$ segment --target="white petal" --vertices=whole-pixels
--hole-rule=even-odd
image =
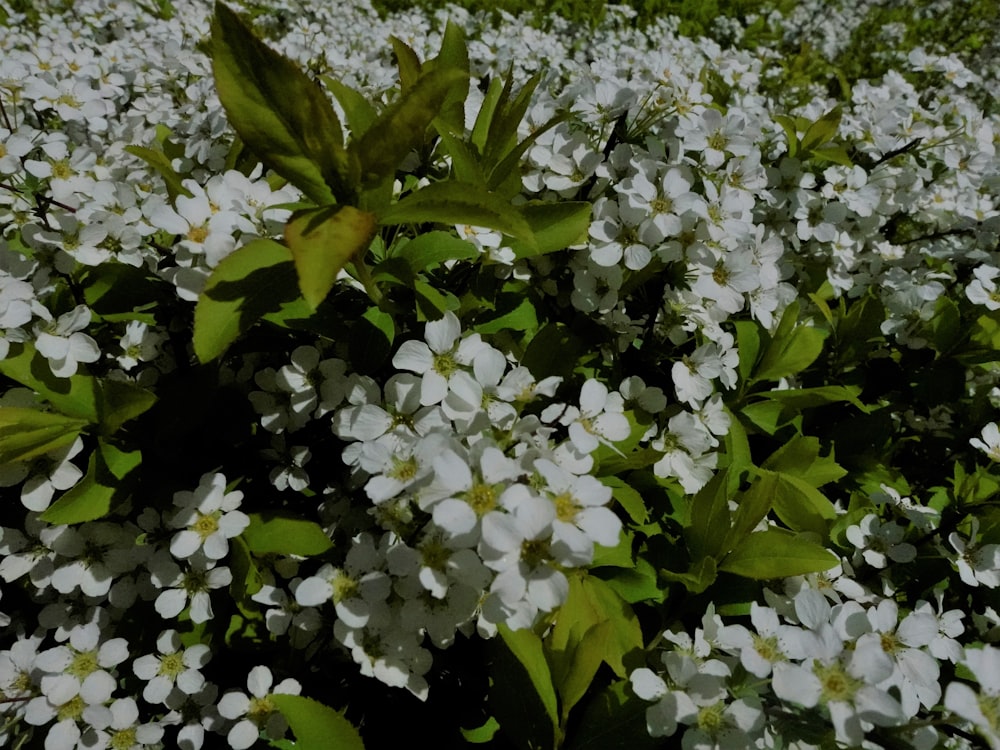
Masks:
[[[253,695],[259,698],[264,697],[269,691],[273,683],[273,677],[268,667],[264,666],[255,666],[250,672],[248,676],[247,684],[250,691]]]
[[[452,312],[447,311],[442,318],[427,323],[425,331],[425,337],[428,345],[434,353],[440,354],[450,351],[461,334],[461,328],[457,317]]]

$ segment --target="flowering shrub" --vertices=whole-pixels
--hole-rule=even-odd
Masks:
[[[380,17],[364,1],[313,10],[85,0],[72,13],[5,10],[0,42],[0,459],[0,742],[18,748],[384,747],[422,732],[441,745],[505,748],[740,747],[1000,748],[1000,558],[998,380],[1000,353],[1000,120],[977,104],[995,93],[996,79],[940,49],[897,51],[885,76],[826,85],[793,77],[776,52],[681,36],[670,18],[636,30],[614,5],[596,30],[538,29],[507,15],[500,27],[460,8]],[[793,14],[772,19],[792,37],[804,33]]]

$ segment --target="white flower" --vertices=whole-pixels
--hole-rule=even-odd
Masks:
[[[116,358],[123,370],[131,370],[140,362],[147,362],[155,359],[160,353],[160,347],[166,337],[161,333],[151,330],[147,324],[140,321],[130,321],[127,325],[126,330],[119,343],[123,353]]]
[[[856,642],[855,648],[859,658],[878,658],[880,651],[886,654],[894,661],[894,673],[879,686],[887,689],[895,686],[899,691],[902,707],[907,717],[915,717],[921,705],[930,710],[940,700],[941,690],[938,680],[940,672],[937,660],[922,649],[930,644],[937,634],[937,620],[930,613],[912,612],[898,623],[898,606],[891,599],[884,599],[875,607],[868,608],[868,618],[872,626],[872,632],[861,635]]]
[[[685,690],[670,690],[663,679],[651,670],[644,667],[633,671],[629,677],[633,690],[640,699],[657,702],[646,710],[646,723],[648,733],[653,737],[671,736],[675,731],[679,722],[688,723],[696,717],[698,709]]]
[[[76,527],[66,527],[51,543],[51,548],[60,555],[70,559],[58,565],[52,573],[52,587],[62,593],[70,593],[79,587],[80,591],[87,596],[107,596],[115,578],[134,569],[139,562],[139,549],[133,544],[138,529],[130,524],[124,525],[105,522],[92,522]]]
[[[268,632],[278,635],[284,635],[291,630],[290,640],[293,646],[298,647],[305,645],[321,627],[321,617],[314,607],[301,607],[293,597],[303,579],[296,578],[290,582],[291,596],[283,589],[269,584],[264,584],[259,591],[251,596],[254,601],[270,606],[265,613],[265,622]]]
[[[251,696],[236,691],[227,693],[219,700],[218,707],[219,713],[224,717],[231,720],[238,720],[229,731],[227,737],[230,747],[234,750],[245,750],[256,742],[262,729],[266,731],[267,736],[272,739],[280,739],[287,728],[287,722],[269,698],[274,694],[300,695],[301,687],[296,680],[288,678],[273,686],[273,675],[267,666],[256,666],[250,670],[247,680],[247,686]]]
[[[982,430],[980,438],[971,438],[969,442],[974,447],[982,451],[993,461],[1000,461],[1000,427],[994,422],[989,422]]]
[[[978,731],[986,738],[994,750],[1000,749],[1000,714],[996,708],[1000,703],[1000,649],[987,645],[980,649],[966,648],[962,663],[973,673],[978,683],[978,691],[961,682],[951,682],[945,692],[944,704],[946,708],[973,723]]]
[[[98,747],[116,750],[138,750],[143,747],[159,743],[164,731],[159,723],[139,723],[139,712],[135,700],[131,698],[121,698],[112,702],[107,713],[102,715],[102,720],[92,720],[88,721],[96,730],[96,742]]]
[[[183,491],[175,493],[174,504],[181,507],[170,520],[170,527],[183,529],[173,536],[170,545],[171,554],[180,559],[187,559],[201,549],[209,560],[219,560],[226,556],[229,549],[228,540],[242,533],[250,523],[250,517],[238,510],[244,494],[239,491],[225,492],[226,478],[222,473],[204,474],[196,491]]]
[[[588,379],[581,388],[579,408],[554,404],[546,408],[542,414],[541,420],[551,422],[557,420],[568,427],[570,440],[581,453],[588,454],[594,451],[602,443],[609,444],[627,439],[631,430],[628,420],[623,413],[624,401],[619,393],[611,393],[606,385],[595,379]]]
[[[483,519],[482,538],[479,551],[484,563],[498,573],[490,588],[508,607],[516,607],[522,600],[537,610],[551,611],[564,602],[568,592],[568,582],[564,574],[553,565],[553,556],[550,544],[553,523],[556,519],[554,504],[543,498],[526,492],[510,513],[493,513]]]
[[[41,688],[46,700],[57,706],[63,705],[78,695],[88,705],[104,704],[110,697],[116,686],[116,679],[109,671],[128,657],[127,641],[123,638],[113,638],[101,642],[101,628],[96,622],[73,627],[69,634],[69,645],[61,645],[39,653],[35,663],[36,667],[45,673],[41,679]]]
[[[61,378],[68,378],[75,374],[78,368],[78,363],[88,363],[97,361],[100,357],[101,352],[95,340],[81,331],[89,325],[91,318],[91,311],[85,305],[79,305],[71,311],[62,315],[55,321],[45,308],[39,310],[48,322],[35,325],[36,340],[35,344],[37,351],[47,358],[54,375]]]
[[[157,639],[158,654],[151,654],[140,657],[133,662],[133,670],[138,678],[148,681],[143,690],[143,698],[150,703],[165,703],[168,695],[175,686],[188,696],[200,691],[205,683],[205,679],[198,670],[205,666],[211,657],[209,645],[197,644],[184,649],[177,631],[170,629],[162,632]]]
[[[352,628],[364,628],[375,614],[375,619],[380,620],[385,616],[385,601],[391,592],[391,579],[380,569],[384,563],[384,555],[375,545],[371,535],[363,534],[356,537],[341,569],[328,563],[321,566],[315,575],[305,578],[295,590],[295,599],[300,606],[316,607],[332,600],[338,618]]]
[[[787,660],[791,655],[803,653],[800,636],[801,632],[798,628],[780,623],[777,611],[769,607],[764,607],[754,602],[751,605],[751,620],[756,632],[752,633],[742,625],[727,625],[720,630],[718,638],[720,647],[728,651],[738,652],[741,663],[746,670],[759,678],[764,678],[770,675],[774,665]]]
[[[546,482],[545,490],[554,505],[556,518],[553,522],[553,551],[564,565],[586,565],[593,561],[593,546],[595,542],[604,546],[613,547],[617,545],[622,526],[621,521],[606,505],[611,500],[612,490],[591,475],[577,476],[571,474],[547,459],[539,459],[534,462],[534,467]]]
[[[83,476],[83,471],[70,460],[84,449],[83,440],[78,437],[69,445],[49,451],[28,464],[7,464],[0,472],[0,486],[7,486],[19,482],[28,476],[21,490],[21,503],[30,511],[42,512],[48,508],[56,492],[71,489]]]
[[[862,557],[871,566],[879,569],[885,568],[890,560],[899,563],[908,563],[916,558],[916,549],[913,545],[902,541],[905,531],[903,527],[894,522],[883,523],[876,514],[867,514],[858,525],[850,525],[844,533],[848,540],[858,548],[855,558]]]
[[[461,338],[461,325],[454,313],[447,311],[442,318],[427,323],[425,329],[425,342],[410,340],[404,342],[393,358],[392,364],[399,369],[410,371],[422,376],[420,396],[420,403],[426,406],[439,403],[444,400],[454,380],[473,379],[467,370],[472,364],[475,357],[485,345],[477,333]]]
[[[150,562],[150,578],[156,588],[163,589],[155,600],[154,607],[163,618],[172,618],[178,615],[188,606],[191,622],[198,623],[209,621],[214,616],[210,594],[212,590],[228,586],[232,581],[232,573],[228,567],[215,567],[215,563],[200,553],[191,556],[186,562],[186,568],[182,571],[180,567],[169,558],[159,559],[155,556]]]
[[[957,568],[962,581],[968,585],[975,587],[981,584],[989,588],[1000,587],[1000,544],[982,544],[977,541],[980,523],[978,518],[973,516],[970,520],[970,528],[968,541],[956,531],[949,534],[948,541],[956,553],[949,556]]]

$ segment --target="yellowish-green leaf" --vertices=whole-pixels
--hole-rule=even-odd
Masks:
[[[400,79],[401,89],[404,93],[414,86],[420,75],[422,67],[421,61],[414,50],[402,40],[395,36],[390,36],[390,41],[397,63]]]
[[[102,434],[112,435],[126,422],[139,416],[147,411],[156,403],[157,397],[152,391],[132,383],[108,378],[99,380],[98,395],[98,406],[100,417]]]
[[[808,153],[827,143],[836,135],[842,115],[842,108],[838,105],[823,115],[816,121],[810,125],[803,136],[800,144],[802,152]]]
[[[821,352],[827,332],[806,324],[795,326],[788,335],[776,335],[765,351],[753,376],[753,380],[776,380],[799,373],[815,361]]]
[[[499,634],[508,651],[524,671],[537,700],[541,702],[547,726],[544,730],[532,721],[531,726],[517,727],[519,731],[527,731],[534,741],[546,742],[541,747],[554,747],[559,730],[557,698],[548,664],[546,660],[541,639],[529,629],[512,630],[505,624],[501,623],[498,627]],[[528,696],[516,696],[504,695],[505,700],[500,705],[506,707],[502,715],[498,715],[502,729],[507,730],[510,723],[538,717],[512,716],[513,698],[526,701]],[[491,702],[495,694],[491,690]],[[502,694],[508,691],[497,691]]]
[[[531,230],[533,236],[531,242],[515,240],[508,243],[517,257],[531,257],[561,250],[587,241],[592,209],[591,204],[586,202],[559,202],[561,203],[529,204],[520,207],[521,213]]]
[[[295,750],[364,750],[364,744],[358,731],[343,714],[308,697],[281,693],[271,693],[269,699],[286,720],[296,739]]]
[[[248,329],[264,315],[279,310],[282,303],[295,296],[295,272],[291,250],[273,240],[257,239],[240,248],[222,260],[212,273],[196,305],[194,317],[194,351],[201,362],[207,362],[221,355],[236,338]]]
[[[251,551],[258,555],[272,554],[293,555],[306,557],[322,554],[334,545],[316,522],[290,516],[271,513],[250,513],[250,523],[242,533],[242,537]]]
[[[163,151],[143,147],[135,145],[125,146],[126,151],[140,158],[160,174],[166,186],[169,198],[172,202],[179,194],[189,198],[194,196],[182,183],[182,177],[173,168],[171,161]]]
[[[587,692],[612,642],[613,628],[611,621],[604,621],[593,625],[586,631],[574,652],[574,657],[564,678],[557,686],[561,700],[561,721],[565,725],[572,709]]]
[[[285,227],[285,240],[291,250],[302,295],[315,310],[332,288],[341,269],[356,257],[363,256],[375,236],[376,226],[375,215],[350,206],[330,206],[296,213]]]
[[[525,242],[528,251],[534,247],[535,243],[531,227],[518,209],[494,194],[477,185],[452,181],[445,181],[430,184],[410,194],[388,208],[379,218],[379,223],[385,225],[439,223],[448,225],[465,224],[494,229]]]
[[[135,473],[141,462],[141,454],[139,450],[125,451],[100,438],[97,447],[91,455],[87,473],[82,480],[64,494],[40,515],[41,519],[52,524],[75,524],[102,518],[118,505],[128,499]]]
[[[323,205],[337,201],[350,202],[356,191],[358,170],[343,147],[343,133],[335,111],[320,86],[309,78],[294,62],[271,49],[253,34],[233,11],[217,1],[212,26],[211,56],[217,91],[231,123],[244,142],[265,164],[297,186],[315,203]]]
[[[720,570],[756,580],[776,579],[828,570],[837,564],[838,558],[823,546],[807,538],[777,529],[770,529],[751,534],[718,565]]]
[[[348,151],[356,155],[361,167],[362,187],[375,186],[394,174],[401,161],[413,150],[423,144],[426,130],[437,115],[450,91],[468,81],[468,73],[451,68],[440,68],[425,72],[367,128],[361,137],[350,144]]]
[[[359,138],[374,123],[378,116],[376,109],[364,95],[330,76],[324,76],[323,81],[340,104],[346,117],[346,123],[351,132],[353,138]]]
[[[85,427],[89,424],[87,420],[69,417],[56,413],[42,412],[32,408],[1,406],[0,411],[0,465],[15,462],[27,461],[48,452],[71,444]]]
[[[425,69],[447,68],[460,71],[464,74],[464,82],[451,88],[440,108],[439,119],[456,132],[464,132],[465,122],[465,101],[468,95],[470,66],[467,45],[462,27],[449,20],[442,38],[441,46],[438,56],[426,63]]]
[[[36,351],[30,341],[19,345],[15,344],[11,346],[8,356],[0,361],[0,374],[5,376],[36,392],[62,413],[68,416],[83,419],[95,424],[99,422],[97,396],[98,378],[85,374],[82,369],[69,378],[60,378],[53,375],[47,359]]]

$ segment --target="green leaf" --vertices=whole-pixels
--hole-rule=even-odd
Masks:
[[[587,241],[592,209],[591,204],[586,202],[560,202],[562,203],[527,204],[519,208],[533,235],[533,242],[515,240],[508,243],[517,258],[532,257],[558,251]]]
[[[620,677],[627,677],[632,657],[641,652],[643,644],[642,634],[638,619],[630,605],[625,601],[604,581],[593,576],[585,576],[581,581],[584,593],[591,609],[595,614],[595,622],[607,622],[611,627],[611,634],[602,653],[605,663]]]
[[[837,517],[836,510],[831,501],[821,492],[809,483],[799,477],[776,472],[777,485],[773,503],[774,512],[782,522],[790,528],[797,531],[810,531],[821,536],[826,536],[828,522]]]
[[[513,294],[509,295],[501,295],[497,306],[502,308],[495,314],[485,319],[477,319],[473,325],[473,330],[481,334],[493,334],[502,330],[527,331],[538,328],[538,322],[535,307],[531,300],[526,297]],[[516,302],[515,306],[510,310],[509,301]],[[508,300],[512,296],[514,300]]]
[[[490,126],[498,105],[505,92],[505,82],[497,77],[492,77],[490,81],[471,133],[471,142],[478,150],[480,154],[484,152],[489,135]],[[508,86],[511,79],[508,75]]]
[[[67,416],[86,420],[95,424],[99,422],[97,395],[98,382],[95,377],[87,375],[80,371],[70,378],[60,378],[53,375],[47,359],[36,351],[30,341],[19,345],[11,345],[7,358],[0,360],[0,373],[37,393],[59,411]]]
[[[360,171],[343,147],[343,133],[335,111],[320,86],[309,78],[294,62],[272,50],[254,36],[237,15],[221,2],[216,2],[212,27],[211,56],[217,91],[230,122],[244,142],[266,165],[298,187],[315,203],[322,205],[338,201],[351,204]]]
[[[807,482],[815,488],[847,476],[847,471],[835,461],[832,450],[828,456],[820,457],[821,444],[818,438],[811,436],[796,435],[773,453],[763,462],[763,468],[795,476]]]
[[[777,478],[773,472],[761,471],[759,475],[747,490],[741,494],[737,501],[738,505],[732,519],[732,525],[726,536],[725,542],[720,549],[718,555],[725,554],[741,543],[744,538],[748,536],[771,509],[777,485]]]
[[[407,89],[369,126],[361,136],[350,144],[348,151],[356,155],[361,167],[361,187],[371,187],[394,175],[399,165],[409,153],[424,143],[426,130],[437,115],[450,91],[457,86],[468,83],[468,74],[452,68],[440,68],[423,73],[413,86]]]
[[[15,462],[28,461],[38,456],[71,444],[85,427],[89,424],[87,420],[69,417],[56,413],[42,412],[32,408],[0,406],[0,465]]]
[[[740,414],[743,418],[767,434],[773,436],[784,421],[783,417],[787,411],[784,405],[777,401],[762,401],[755,403],[749,404],[741,409]]]
[[[460,731],[465,741],[471,744],[484,744],[490,742],[499,730],[500,726],[495,717],[490,716],[486,722],[479,727],[468,729],[460,727]]]
[[[99,380],[97,391],[101,432],[106,435],[112,435],[125,423],[141,415],[150,409],[157,401],[156,395],[147,389],[126,381],[120,381],[106,378]]]
[[[354,323],[348,345],[352,367],[355,371],[366,374],[376,372],[388,358],[395,336],[395,324],[392,315],[372,306]]]
[[[715,582],[718,570],[715,557],[704,557],[691,565],[690,569],[684,573],[678,573],[664,569],[660,569],[660,574],[665,578],[683,584],[689,592],[696,595],[702,593]]]
[[[295,750],[329,750],[333,748],[340,750],[364,750],[364,745],[358,730],[345,718],[344,714],[326,706],[308,697],[279,693],[270,693],[269,699],[285,718],[296,739]]]
[[[297,212],[285,226],[284,236],[293,257],[302,295],[315,311],[331,290],[340,271],[356,257],[362,257],[376,235],[375,215],[349,206],[329,206]]]
[[[781,126],[785,133],[788,146],[787,153],[789,157],[793,158],[797,155],[799,148],[799,143],[795,118],[785,115],[772,115],[772,119]]]
[[[570,113],[564,112],[554,116],[537,128],[533,128],[531,133],[519,143],[508,151],[498,163],[489,163],[489,174],[487,184],[490,189],[496,190],[508,197],[512,197],[521,191],[520,166],[524,155],[533,144],[545,133],[560,123],[569,119]]]
[[[196,355],[201,362],[207,362],[221,355],[233,341],[266,314],[280,310],[282,300],[289,299],[289,295],[298,296],[295,291],[295,273],[291,251],[283,245],[268,239],[257,239],[240,248],[222,260],[210,276],[195,308],[193,344]]]
[[[333,544],[321,527],[315,522],[274,512],[250,513],[250,523],[241,535],[250,551],[257,555],[273,554],[292,555],[307,557],[321,554],[332,548]]]
[[[612,684],[585,704],[579,722],[563,747],[567,750],[650,750],[663,747],[663,738],[654,738],[649,735],[645,716],[650,703],[639,698],[632,693],[627,679]]]
[[[401,89],[404,93],[414,86],[421,73],[422,65],[415,51],[403,41],[395,36],[390,36],[390,41],[397,64],[401,85]]]
[[[649,513],[641,494],[617,475],[605,476],[600,478],[602,483],[612,488],[612,496],[625,511],[634,522],[640,525],[646,523],[649,517]]]
[[[751,534],[718,565],[720,570],[756,580],[775,579],[829,570],[837,564],[838,558],[823,546],[806,538],[778,529],[770,529]]]
[[[934,314],[930,321],[931,339],[934,350],[940,353],[946,353],[952,350],[961,341],[963,333],[961,329],[961,315],[958,307],[953,300],[946,296],[942,296],[936,302]]]
[[[508,202],[474,184],[444,181],[430,184],[410,194],[388,208],[379,218],[379,223],[385,225],[416,223],[466,224],[493,229],[526,242],[528,247],[533,246],[534,240],[530,225],[518,210]]]
[[[474,151],[473,147],[455,134],[447,130],[443,124],[439,131],[441,145],[451,160],[451,177],[456,181],[473,184],[487,189],[487,180],[477,154]]]
[[[369,100],[362,94],[330,76],[322,76],[323,81],[342,107],[353,138],[360,138],[378,118],[378,112]]]
[[[155,314],[160,304],[168,304],[176,295],[171,284],[156,276],[144,267],[138,268],[119,262],[109,262],[84,269],[79,282],[84,294],[84,300],[90,309],[103,320],[141,320],[149,324],[156,324]]]
[[[194,196],[182,183],[182,177],[173,168],[171,161],[163,151],[135,145],[125,146],[126,151],[140,158],[160,174],[166,186],[171,204],[179,194],[189,198]]]
[[[451,88],[440,108],[439,119],[456,132],[464,132],[465,124],[465,102],[468,97],[470,68],[468,52],[464,31],[461,26],[449,20],[446,26],[438,56],[424,64],[426,69],[450,69],[460,71],[464,77],[464,82]]]
[[[837,402],[848,402],[867,413],[872,410],[858,399],[861,389],[857,386],[844,386],[833,385],[817,387],[780,390],[772,390],[756,394],[798,410],[802,410]]]
[[[435,320],[441,318],[445,312],[457,310],[460,305],[459,300],[450,293],[442,293],[425,281],[422,276],[414,280],[413,286],[415,293],[418,312],[418,320]]]
[[[251,601],[251,597],[261,589],[265,579],[247,544],[242,536],[236,536],[230,540],[230,550],[228,561],[232,574],[232,581],[229,587],[230,592],[236,602],[245,606]]]
[[[847,152],[847,148],[842,144],[832,144],[828,143],[812,149],[809,153],[810,158],[815,160],[829,162],[841,165],[847,167],[853,167],[854,163]]]
[[[827,143],[836,135],[842,115],[842,108],[838,105],[823,115],[809,126],[802,138],[801,147],[802,152],[810,152]]]
[[[516,147],[519,127],[530,104],[531,98],[541,79],[541,73],[536,73],[521,87],[516,96],[512,96],[512,86],[513,80],[512,71],[508,71],[504,88],[490,122],[489,133],[484,146],[484,163],[489,170],[498,165],[511,150]]]
[[[729,469],[732,475],[739,476],[745,471],[754,467],[747,433],[742,423],[726,406],[725,411],[730,416],[730,429],[724,439],[725,455],[728,462],[722,466]]]
[[[561,700],[561,722],[565,724],[572,709],[587,692],[603,660],[613,635],[612,622],[604,621],[593,625],[586,630],[574,651],[574,657],[568,666],[568,671],[557,687]]]
[[[520,363],[527,368],[538,381],[549,376],[557,376],[567,379],[571,376],[576,360],[585,349],[585,344],[562,323],[552,322],[543,326],[530,341]]]
[[[642,557],[637,557],[631,567],[613,568],[606,568],[594,571],[614,592],[626,602],[631,604],[650,601],[660,603],[664,601],[667,593],[665,587],[661,586],[658,578],[656,569]],[[595,566],[599,564],[595,557]]]
[[[686,541],[692,556],[696,560],[705,557],[713,557],[720,554],[731,525],[731,516],[728,506],[728,470],[723,470],[716,473],[714,477],[697,493],[692,502],[691,524],[686,530]]]
[[[548,749],[557,747],[559,727],[557,700],[548,664],[545,658],[541,639],[529,629],[513,630],[501,623],[498,627],[500,638],[490,641],[493,680],[489,695],[490,705],[500,724],[501,731],[516,742],[519,747]]]
[[[748,380],[759,355],[761,342],[759,324],[753,321],[735,321],[734,325],[736,329],[737,347],[739,354],[739,364],[738,369],[741,380]]]
[[[776,380],[799,373],[815,361],[822,350],[826,332],[808,325],[795,325],[798,305],[794,303],[786,310],[778,329],[763,355],[753,376],[753,380]]]
[[[402,245],[397,255],[408,263],[413,273],[420,273],[450,260],[474,260],[480,256],[478,249],[470,242],[457,238],[452,233],[440,231],[431,231],[420,235]]]
[[[40,519],[55,525],[80,523],[102,518],[128,497],[136,471],[141,462],[141,451],[124,451],[99,438],[97,447],[91,455],[87,473],[83,479],[65,493],[40,515]]]

